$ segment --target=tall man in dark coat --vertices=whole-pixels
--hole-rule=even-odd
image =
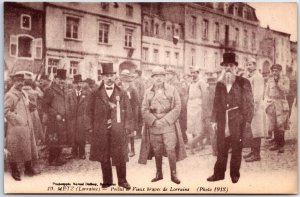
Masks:
[[[65,165],[66,161],[61,157],[62,148],[68,146],[72,145],[72,135],[71,131],[68,127],[69,116],[68,94],[69,92],[66,86],[66,74],[67,70],[63,69],[57,69],[56,82],[52,82],[51,86],[46,90],[43,102],[43,107],[44,111],[47,115],[47,121],[46,142],[49,147],[49,156],[48,160],[50,165],[57,166]]]
[[[116,166],[118,181],[118,185],[127,189],[131,188],[126,179],[126,163],[128,160],[127,135],[133,128],[132,113],[130,103],[126,94],[126,92],[122,91],[114,82],[115,74],[112,63],[104,63],[102,66],[102,73],[103,81],[98,89],[91,94],[87,109],[87,114],[90,121],[87,125],[87,129],[91,132],[91,138],[90,160],[102,162],[101,164],[103,179],[102,187],[106,188],[113,185],[112,168],[112,164]]]
[[[223,180],[225,176],[226,167],[228,155],[228,151],[231,146],[232,149],[232,153],[230,165],[230,175],[233,183],[237,183],[240,177],[240,173],[239,171],[241,163],[241,159],[243,143],[243,133],[245,130],[250,128],[254,110],[254,102],[250,82],[246,79],[236,75],[237,68],[238,64],[235,60],[235,53],[224,53],[223,57],[223,61],[220,66],[223,66],[223,71],[216,85],[215,97],[214,100],[212,118],[212,126],[216,133],[217,137],[217,147],[218,151],[217,160],[214,167],[214,174],[206,180],[209,181],[216,181]]]
[[[72,131],[73,132],[72,139],[73,137],[72,156],[75,158],[84,159],[86,158],[85,153],[86,134],[85,123],[87,119],[86,113],[85,113],[88,101],[87,97],[89,96],[89,92],[85,90],[83,90],[84,83],[85,83],[82,79],[82,77],[79,73],[78,75],[74,75],[74,79],[73,82],[74,88],[70,94],[68,98],[68,104],[70,107],[70,116],[69,127]]]

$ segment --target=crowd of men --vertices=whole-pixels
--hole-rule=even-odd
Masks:
[[[90,143],[89,160],[101,162],[103,181],[102,188],[113,186],[112,166],[116,166],[118,185],[127,189],[131,188],[126,178],[126,162],[136,155],[135,141],[141,139],[141,145],[139,153],[139,163],[144,164],[154,156],[156,165],[156,176],[150,181],[155,182],[163,179],[162,162],[164,155],[168,158],[170,169],[171,181],[177,184],[181,182],[177,176],[176,167],[176,162],[182,160],[187,157],[186,149],[192,154],[204,149],[206,145],[211,145],[212,154],[217,157],[214,173],[207,181],[216,181],[224,179],[229,148],[233,149],[230,166],[230,175],[233,183],[237,183],[240,177],[239,173],[242,157],[242,149],[248,139],[252,151],[243,156],[246,162],[261,161],[260,150],[262,139],[269,139],[270,151],[284,152],[284,132],[288,129],[290,112],[296,96],[296,78],[290,79],[282,74],[282,66],[278,64],[272,65],[270,76],[265,80],[257,68],[255,57],[251,58],[247,65],[246,72],[240,74],[234,53],[224,53],[221,72],[217,78],[209,77],[198,67],[191,67],[189,78],[179,79],[178,74],[171,68],[156,67],[152,69],[151,78],[146,80],[142,78],[142,73],[139,69],[132,72],[126,69],[121,71],[117,78],[112,63],[102,64],[102,80],[99,87],[92,79],[83,80],[81,75],[75,75],[72,84],[66,83],[67,77],[67,71],[59,68],[55,77],[52,82],[47,75],[42,75],[39,80],[34,80],[25,74],[17,73],[11,76],[11,81],[6,83],[4,104],[5,126],[5,155],[10,167],[12,176],[16,181],[21,181],[20,164],[24,163],[25,169],[24,174],[30,176],[42,173],[35,168],[38,158],[38,145],[46,145],[48,149],[48,162],[50,166],[62,166],[70,159],[86,159],[86,144]],[[62,149],[71,147],[71,155],[66,159],[62,153]],[[287,74],[292,74],[290,68]]]

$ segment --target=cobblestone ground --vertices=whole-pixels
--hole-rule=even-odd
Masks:
[[[258,162],[248,163],[242,161],[241,171],[241,178],[237,184],[232,184],[229,175],[229,170],[227,170],[225,180],[212,183],[207,182],[205,179],[213,173],[213,168],[216,158],[212,154],[211,146],[206,146],[205,149],[197,152],[192,156],[188,150],[188,158],[178,163],[177,167],[178,175],[182,182],[179,186],[171,182],[168,162],[165,157],[163,163],[164,180],[154,183],[149,182],[155,174],[155,164],[154,160],[148,161],[147,165],[138,164],[138,155],[133,156],[127,164],[127,179],[133,188],[129,192],[136,192],[138,188],[146,188],[149,187],[161,190],[156,192],[162,193],[163,187],[168,187],[167,193],[179,193],[183,191],[174,191],[170,188],[176,188],[180,190],[189,190],[189,192],[198,193],[197,189],[202,188],[201,193],[206,193],[217,192],[216,187],[227,187],[229,193],[293,193],[297,192],[297,176],[298,172],[297,159],[297,121],[296,108],[291,118],[293,120],[291,129],[286,132],[286,139],[285,152],[281,154],[269,151],[264,139],[262,143],[261,154],[262,160]],[[24,193],[28,192],[32,193],[39,192],[55,192],[59,193],[54,186],[54,191],[48,190],[54,183],[95,183],[99,184],[102,180],[100,163],[87,160],[70,160],[66,165],[59,167],[47,166],[45,160],[45,153],[39,162],[42,170],[42,174],[32,177],[22,176],[22,181],[17,182],[12,179],[8,171],[4,172],[4,192],[10,192],[14,191]],[[126,192],[115,186],[101,192]],[[136,150],[139,150],[140,144],[140,140],[136,140]],[[247,154],[250,149],[243,149],[243,154]],[[117,184],[116,174],[113,170],[114,180]],[[70,148],[64,151],[65,155],[70,152]],[[89,191],[76,191],[85,193]],[[87,152],[89,152],[89,146],[87,146]],[[73,192],[68,187],[69,192]]]

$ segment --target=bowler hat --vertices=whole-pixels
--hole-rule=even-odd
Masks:
[[[102,74],[101,72],[102,75],[109,74],[115,74],[117,73],[113,71],[113,63],[102,63]]]
[[[152,69],[151,77],[155,76],[156,75],[165,75],[166,74],[164,68],[158,66]]]
[[[282,70],[282,66],[279,64],[275,64],[271,66],[271,70],[276,69],[278,69],[280,72]]]
[[[81,74],[77,74],[79,75],[74,75],[73,83],[78,83],[83,81],[82,78]]]
[[[63,69],[57,69],[57,73],[55,77],[61,79],[66,80],[66,76],[67,70]]]
[[[237,67],[238,63],[237,61],[236,63],[236,57],[235,53],[230,52],[228,53],[224,53],[223,56],[223,62],[221,63],[221,67],[222,66],[227,63],[232,63],[236,65]]]
[[[121,80],[124,81],[130,81],[128,82],[132,81],[133,77],[133,76],[130,72],[129,70],[125,69],[121,71],[120,76]]]
[[[10,76],[13,81],[18,81],[25,80],[25,78],[24,74],[15,74]]]

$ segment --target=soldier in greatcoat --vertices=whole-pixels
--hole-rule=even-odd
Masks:
[[[86,131],[87,132],[85,127],[87,119],[86,110],[88,98],[90,92],[87,91],[83,89],[84,83],[85,83],[82,79],[82,77],[79,73],[78,75],[74,75],[74,77],[73,84],[74,88],[69,95],[68,100],[68,104],[70,108],[69,123],[69,129],[72,130],[73,136],[72,134],[73,141],[72,150],[72,154],[73,158],[85,159],[86,158],[85,153],[86,135]]]
[[[17,163],[25,163],[25,170],[24,174],[30,176],[38,174],[38,172],[32,166],[32,161],[38,159],[38,153],[36,143],[31,115],[31,111],[33,111],[37,108],[31,103],[26,92],[21,91],[24,84],[24,74],[16,74],[12,76],[13,85],[9,91],[5,94],[4,101],[4,116],[7,121],[7,133],[5,137],[5,152],[8,153],[8,160],[10,165],[12,177],[19,182],[21,179],[21,174]]]
[[[284,147],[285,139],[284,141],[285,125],[287,120],[289,116],[289,106],[286,97],[290,87],[289,80],[286,76],[281,76],[282,65],[276,64],[271,66],[272,76],[268,80],[266,86],[265,96],[267,104],[266,105],[266,110],[267,116],[269,120],[269,131],[274,132],[274,137],[275,145],[270,148],[271,151],[278,151],[278,153],[284,153]]]
[[[142,112],[145,123],[143,130],[142,140],[139,163],[146,164],[147,159],[151,158],[152,151],[154,152],[156,167],[156,176],[150,181],[155,182],[163,179],[162,164],[163,154],[168,157],[171,175],[171,181],[180,185],[180,181],[177,177],[176,166],[176,162],[185,158],[186,154],[178,120],[180,114],[181,106],[179,95],[177,91],[174,87],[169,85],[164,82],[165,78],[165,71],[162,67],[153,68],[152,75],[154,85],[145,91],[144,99],[142,105]]]
[[[251,152],[244,156],[245,161],[248,162],[252,162],[261,160],[260,156],[261,138],[265,137],[264,136],[264,123],[263,125],[264,111],[263,101],[264,93],[264,79],[263,77],[256,68],[257,68],[256,61],[256,59],[252,58],[249,59],[247,66],[247,73],[245,76],[250,82],[252,90],[254,101],[254,113],[253,118],[251,124],[251,131],[252,135],[251,144]]]
[[[85,127],[91,132],[91,138],[90,161],[99,161],[101,165],[103,180],[102,186],[104,189],[113,185],[112,164],[116,166],[118,181],[118,185],[126,189],[130,189],[131,187],[127,181],[126,176],[126,163],[128,160],[128,151],[127,136],[129,132],[133,130],[133,121],[130,103],[125,91],[124,91],[114,83],[115,74],[112,63],[102,63],[102,75],[103,81],[98,89],[91,93],[87,108],[87,114],[90,121]]]
[[[250,83],[247,79],[237,76],[237,69],[238,63],[236,62],[234,53],[223,53],[223,62],[221,63],[222,69],[222,73],[216,85],[215,97],[214,100],[212,118],[212,126],[216,133],[217,137],[217,149],[218,151],[217,160],[214,167],[214,174],[207,179],[207,181],[216,181],[223,180],[225,176],[229,148],[232,148],[230,167],[230,175],[233,183],[237,183],[240,177],[240,172],[239,172],[241,164],[243,141],[243,132],[250,127],[253,115],[254,108],[252,91]]]
[[[133,76],[130,72],[129,70],[125,69],[120,73],[120,78],[121,82],[120,86],[126,93],[130,102],[132,110],[133,124],[133,130],[131,131],[130,132],[128,136],[129,140],[130,148],[129,156],[132,157],[135,155],[135,148],[134,143],[135,137],[139,127],[138,126],[138,115],[139,105],[140,101],[139,100],[137,91],[133,85],[132,84]]]
[[[68,127],[69,115],[68,94],[69,92],[66,85],[66,74],[67,70],[63,69],[57,69],[57,74],[55,77],[55,82],[53,81],[50,87],[45,91],[45,95],[43,101],[43,107],[44,111],[47,115],[45,119],[47,119],[46,143],[49,148],[49,154],[48,161],[50,165],[57,166],[65,165],[66,161],[61,155],[63,147],[68,147],[72,145],[72,135],[71,131]]]

